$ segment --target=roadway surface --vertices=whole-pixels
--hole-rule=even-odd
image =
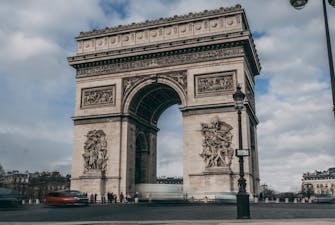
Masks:
[[[14,209],[0,209],[0,222],[37,222],[74,221],[168,221],[177,220],[181,221],[190,220],[196,221],[203,220],[236,220],[236,205],[218,204],[161,204],[153,203],[151,204],[122,204],[100,205],[94,205],[86,207],[50,207],[42,205],[34,206],[24,206]],[[251,204],[250,207],[252,219],[260,220],[273,219],[296,219],[335,218],[335,204],[263,204]]]

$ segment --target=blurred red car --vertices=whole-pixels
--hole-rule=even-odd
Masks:
[[[89,202],[87,197],[82,194],[81,192],[73,190],[66,190],[64,191],[56,191],[48,193],[45,200],[47,205],[52,206],[68,206],[72,205],[73,206],[87,206]]]

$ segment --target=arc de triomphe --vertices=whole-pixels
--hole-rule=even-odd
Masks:
[[[256,126],[258,122],[255,112],[254,88],[255,82],[254,77],[260,73],[260,64],[244,10],[237,5],[232,7],[143,22],[80,33],[77,39],[78,46],[76,55],[68,58],[69,64],[76,69],[76,97],[75,102],[73,155],[71,188],[85,192],[103,195],[108,192],[119,193],[135,193],[137,184],[146,183],[155,183],[156,177],[157,122],[162,112],[172,105],[179,104],[183,120],[183,190],[190,196],[213,195],[225,192],[237,192],[237,183],[239,171],[238,158],[234,156],[234,151],[238,146],[238,121],[232,95],[236,90],[237,83],[242,85],[242,92],[246,93],[245,106],[242,112],[243,147],[251,150],[250,157],[245,158],[245,177],[247,181],[247,191],[252,195],[258,192],[259,181]]]

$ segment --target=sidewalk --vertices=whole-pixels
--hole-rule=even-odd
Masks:
[[[137,224],[144,225],[194,225],[192,224],[199,225],[239,225],[243,224],[252,225],[335,225],[335,219],[294,219],[292,220],[208,220],[198,221],[200,220],[194,221],[139,221],[141,222],[133,221],[90,221],[84,222],[86,221],[76,222],[0,222],[0,225],[139,225]]]

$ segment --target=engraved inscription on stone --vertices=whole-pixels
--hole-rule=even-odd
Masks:
[[[106,86],[90,88],[82,89],[81,98],[81,106],[82,108],[100,106],[105,106],[114,105],[115,103],[115,85],[108,85],[110,86]]]
[[[82,155],[84,159],[84,173],[91,171],[105,171],[106,169],[108,156],[107,158],[107,146],[106,135],[103,130],[92,130],[88,132],[86,136],[87,138],[84,145],[84,152]]]
[[[232,145],[232,140],[233,136],[231,132],[233,128],[232,126],[219,119],[218,117],[214,117],[210,123],[210,124],[205,123],[201,123],[201,133],[203,137],[202,149],[202,153],[199,155],[205,160],[206,168],[221,167],[230,168],[232,159],[234,152]]]
[[[204,74],[195,76],[196,92],[196,96],[207,95],[205,94],[212,93],[229,92],[229,93],[234,90],[234,78],[235,72],[233,71],[230,71],[226,72],[210,74]]]

